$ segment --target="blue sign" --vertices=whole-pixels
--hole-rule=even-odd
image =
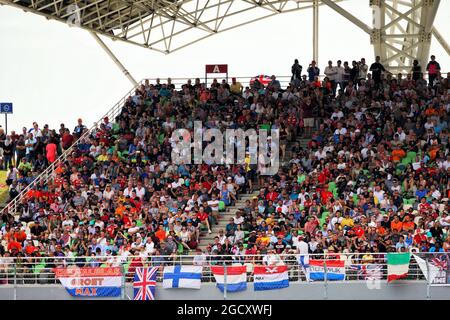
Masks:
[[[0,103],[0,113],[11,113],[12,115],[13,111],[13,103]]]

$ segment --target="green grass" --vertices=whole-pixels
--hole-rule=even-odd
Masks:
[[[8,187],[6,184],[6,179],[7,171],[1,170],[0,173],[0,206],[3,206],[6,202],[9,197],[8,191]]]

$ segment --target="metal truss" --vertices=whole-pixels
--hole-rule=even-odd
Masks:
[[[375,55],[379,55],[384,63],[388,65],[391,71],[402,72],[411,70],[412,64],[415,58],[424,68],[429,58],[431,41],[433,33],[439,37],[439,33],[433,27],[434,20],[441,0],[411,0],[407,1],[397,0],[372,0],[371,4],[374,10],[374,28],[371,35],[371,42],[373,43]],[[438,40],[445,49],[445,41],[441,36]]]
[[[244,25],[280,14],[313,8],[313,58],[317,60],[319,48],[319,6],[326,5],[353,23],[369,35],[375,54],[380,56],[382,62],[392,71],[404,72],[410,70],[413,59],[418,59],[424,66],[428,58],[432,34],[449,53],[448,45],[438,31],[433,28],[434,19],[441,0],[364,0],[373,7],[373,23],[366,24],[338,5],[342,0],[138,0],[134,1],[122,0],[0,0],[0,4],[10,5],[37,14],[88,30],[95,33],[167,54],[174,52],[219,33],[234,29]]]
[[[164,53],[171,53],[216,34],[226,31],[257,21],[271,17],[278,14],[312,8],[315,0],[285,0],[281,1],[259,0],[184,0],[180,1],[156,0],[137,1],[115,0],[31,0],[26,1],[14,0],[0,0],[0,3],[10,5],[66,23],[76,24],[80,27],[109,37],[115,40],[121,40]]]

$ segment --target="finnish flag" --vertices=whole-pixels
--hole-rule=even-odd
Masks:
[[[202,266],[185,266],[178,265],[174,266],[168,266],[164,267],[163,278],[163,288],[183,288],[200,289],[201,285]]]

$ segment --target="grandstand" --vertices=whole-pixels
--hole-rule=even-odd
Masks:
[[[8,171],[5,183],[9,186],[9,198],[1,212],[0,281],[11,285],[11,272],[24,284],[51,284],[55,282],[54,267],[122,267],[125,281],[131,283],[136,268],[146,265],[161,267],[168,265],[246,265],[249,281],[254,279],[252,272],[255,265],[288,265],[290,281],[306,281],[310,275],[297,257],[306,255],[321,261],[341,260],[348,280],[368,280],[358,272],[370,265],[379,265],[383,271],[377,280],[390,280],[388,254],[412,252],[423,255],[414,259],[403,278],[420,283],[431,278],[423,272],[420,257],[449,256],[450,246],[450,155],[449,151],[450,75],[433,54],[428,61],[427,43],[402,52],[410,60],[390,56],[374,39],[375,52],[384,52],[369,61],[350,57],[329,64],[322,73],[312,60],[307,69],[294,62],[290,77],[263,77],[267,83],[245,77],[208,83],[199,79],[145,79],[138,83],[90,129],[79,119],[76,128],[42,128],[35,122],[30,130],[14,135],[0,129],[3,155],[2,164]],[[245,160],[234,163],[176,163],[172,152],[180,146],[174,131],[181,128],[195,136],[194,121],[201,121],[207,129],[278,130],[279,142],[263,141],[280,151],[280,167],[274,175],[261,175],[262,162],[251,163],[250,152],[254,145],[247,146]],[[138,12],[130,11],[128,24],[110,27],[108,31],[94,20],[83,27],[119,39],[117,28],[130,28],[145,7],[138,7]],[[27,1],[0,1],[4,3],[27,8],[33,12],[60,19],[62,10],[27,6]],[[433,33],[432,23],[437,7],[423,8],[424,32]],[[96,10],[98,15],[108,15],[108,10],[120,11],[115,5]],[[175,2],[153,9],[157,13],[170,11]],[[214,282],[208,269],[201,275],[202,282]],[[345,15],[335,1],[320,1]],[[364,25],[347,15],[348,19],[365,29]],[[85,10],[84,15],[96,15]],[[123,41],[135,41],[130,36]]]

